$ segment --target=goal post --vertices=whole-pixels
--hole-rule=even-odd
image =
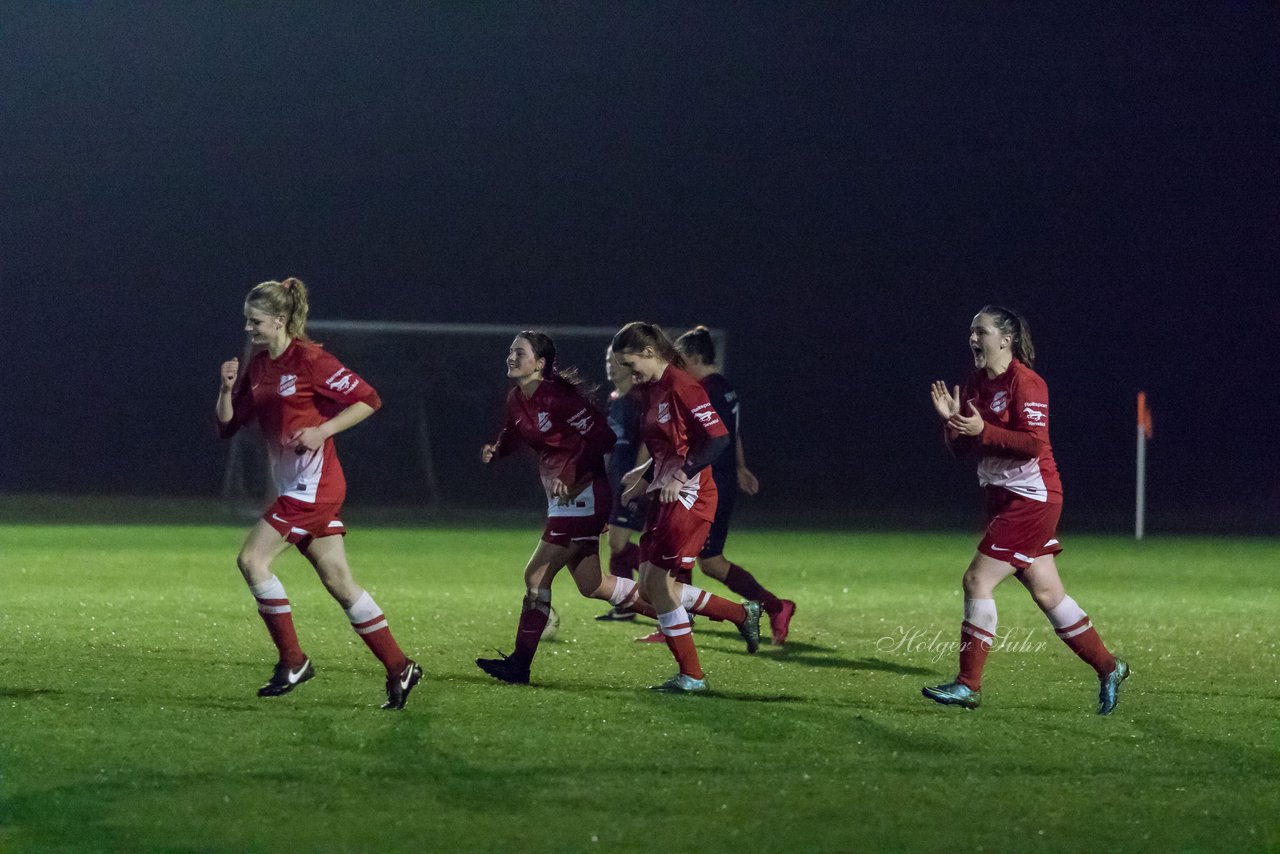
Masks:
[[[307,323],[307,333],[378,390],[384,404],[377,416],[336,438],[348,484],[348,502],[423,507],[430,515],[444,506],[473,507],[539,508],[540,493],[529,485],[537,480],[530,467],[520,465],[480,466],[480,445],[492,441],[501,425],[503,402],[511,384],[505,376],[505,357],[513,336],[523,330],[540,330],[555,339],[559,367],[575,367],[596,390],[596,401],[604,408],[610,388],[605,373],[605,350],[619,327],[559,324],[429,323],[318,318]],[[272,496],[266,460],[256,430],[243,431],[231,440],[222,490],[225,504],[240,515],[256,514]],[[727,335],[722,329],[711,329],[723,367]],[[673,338],[691,326],[662,325]]]

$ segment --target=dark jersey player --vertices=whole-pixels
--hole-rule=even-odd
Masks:
[[[749,654],[758,648],[761,607],[757,601],[735,604],[677,579],[691,569],[704,546],[717,503],[717,489],[708,466],[729,444],[728,433],[699,382],[682,369],[685,360],[658,326],[634,322],[623,327],[612,340],[612,350],[639,385],[643,386],[645,401],[642,437],[653,459],[626,475],[624,501],[648,492],[651,502],[641,543],[640,579],[644,596],[655,608],[660,628],[680,671],[654,689],[672,692],[706,691],[707,686],[689,624],[690,612],[735,623],[746,641]]]
[[[639,586],[628,578],[601,574],[598,539],[606,527],[612,499],[603,457],[617,441],[603,414],[583,394],[571,375],[560,374],[555,365],[556,349],[552,338],[538,331],[519,332],[507,352],[507,375],[515,384],[507,396],[504,424],[496,441],[482,446],[481,461],[487,464],[524,444],[537,452],[539,472],[547,502],[547,518],[543,533],[524,571],[526,594],[523,602],[512,655],[494,659],[476,659],[476,665],[495,678],[508,683],[528,684],[532,662],[551,611],[551,584],[558,571],[567,566],[582,596],[606,600],[612,605],[656,617],[641,598]]]
[[[616,437],[616,442],[607,459],[607,474],[613,497],[607,540],[610,552],[609,570],[612,575],[632,579],[639,566],[639,548],[631,538],[642,531],[647,510],[647,499],[643,496],[624,504],[621,499],[623,488],[621,484],[623,475],[649,458],[640,436],[643,419],[643,394],[634,387],[631,373],[622,368],[609,348],[606,352],[606,373],[614,389],[610,396],[608,408],[608,422]],[[632,621],[636,613],[630,609],[613,606],[595,619],[603,621]]]
[[[238,358],[223,363],[216,409],[220,436],[227,437],[256,419],[264,436],[278,497],[247,536],[237,561],[280,656],[270,679],[258,692],[259,696],[281,696],[314,676],[316,670],[299,645],[285,588],[271,569],[274,560],[292,544],[308,559],[332,596],[341,604],[354,629],[385,667],[387,699],[382,709],[401,709],[423,670],[401,651],[380,608],[352,576],[343,543],[346,530],[340,516],[347,485],[331,437],[370,417],[381,403],[373,387],[304,335],[308,304],[306,285],[291,277],[282,282],[266,281],[253,288],[244,302],[245,328],[253,344],[262,347],[241,374]]]
[[[944,440],[954,453],[978,456],[978,479],[984,490],[988,521],[985,534],[963,578],[964,614],[960,635],[959,674],[953,682],[923,688],[923,695],[942,704],[974,708],[980,704],[982,671],[996,635],[997,618],[994,589],[1013,574],[1027,589],[1065,644],[1096,671],[1100,682],[1098,714],[1107,715],[1115,709],[1121,684],[1129,674],[1128,666],[1109,652],[1087,615],[1065,591],[1054,557],[1063,550],[1056,533],[1062,506],[1062,488],[1049,439],[1049,403],[1046,383],[1032,368],[1035,353],[1025,319],[1008,309],[988,304],[973,318],[968,339],[976,369],[963,385],[951,391],[939,380],[930,388],[933,404],[944,425]]]

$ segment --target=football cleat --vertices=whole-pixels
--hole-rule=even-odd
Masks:
[[[686,693],[699,692],[709,690],[705,678],[698,679],[682,673],[679,673],[658,685],[650,686],[650,690],[671,693]]]
[[[381,705],[381,709],[394,710],[403,709],[409,694],[422,678],[423,674],[422,668],[412,659],[407,659],[405,667],[397,674],[389,674],[386,681],[387,700]]]
[[[308,657],[301,665],[295,668],[281,662],[276,665],[269,681],[257,690],[257,694],[261,697],[268,697],[281,696],[288,693],[302,683],[309,680],[315,676],[315,670]]]
[[[644,636],[636,637],[635,641],[639,643],[665,643],[665,636],[660,630],[656,630],[650,634]]]
[[[530,680],[530,668],[528,664],[523,664],[499,651],[500,658],[494,659],[487,659],[479,658],[474,661],[478,667],[491,676],[501,681],[511,684],[528,684]]]
[[[742,604],[746,613],[746,619],[738,627],[740,634],[746,642],[748,654],[753,654],[757,652],[759,646],[760,632],[760,620],[762,612],[761,603],[754,601],[747,601]]]
[[[778,646],[784,645],[789,633],[789,625],[797,607],[793,601],[783,599],[781,603],[782,607],[778,614],[768,616],[771,630],[771,641],[773,645]]]
[[[628,609],[619,608],[618,606],[612,606],[609,610],[602,614],[595,617],[595,621],[633,621],[636,616],[635,612]]]
[[[956,705],[969,709],[978,708],[981,702],[981,693],[973,690],[962,683],[957,681],[940,685],[922,688],[922,695],[940,704],[947,705]]]
[[[1121,684],[1130,674],[1130,668],[1125,662],[1117,658],[1115,668],[1107,675],[1100,678],[1100,684],[1099,703],[1097,711],[1097,715],[1109,715],[1116,707],[1118,700],[1118,695]]]

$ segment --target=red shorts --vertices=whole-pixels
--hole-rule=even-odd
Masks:
[[[569,503],[562,503],[561,499],[549,499],[546,523],[541,540],[557,546],[568,547],[575,542],[596,540],[607,528],[612,499],[612,493],[606,478],[597,478]]]
[[[987,528],[977,550],[981,553],[997,560],[1009,563],[1019,569],[1025,569],[1037,558],[1044,555],[1055,555],[1063,550],[1057,538],[1056,531],[1062,508],[1061,503],[1042,502],[1021,496],[1001,487],[986,487]]]
[[[702,518],[684,507],[681,502],[662,503],[655,494],[650,502],[647,522],[639,543],[641,564],[647,562],[674,574],[689,572],[706,543],[712,520]]]
[[[311,539],[334,535],[346,535],[345,527],[340,518],[341,504],[313,504],[286,496],[280,496],[263,514],[262,519],[291,543],[295,545]]]

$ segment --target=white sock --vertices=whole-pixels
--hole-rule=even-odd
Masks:
[[[703,590],[695,587],[691,585],[685,584],[682,589],[680,598],[682,608],[697,613],[698,608],[705,604],[710,594]]]
[[[291,613],[291,608],[284,587],[276,576],[272,575],[269,579],[249,587],[257,602],[259,612],[266,614],[272,614]]]
[[[995,599],[970,599],[966,598],[964,604],[964,623],[962,633],[972,636],[984,643],[992,644],[998,623]]]
[[[633,580],[626,578],[615,576],[615,582],[614,591],[607,601],[612,605],[619,606],[630,597],[632,592],[637,586]]]
[[[690,617],[685,607],[677,607],[674,611],[658,614],[658,621],[661,633],[669,637],[691,634]]]
[[[549,617],[551,612],[550,606],[552,599],[550,588],[541,587],[527,589],[526,599],[527,607],[534,610],[540,610]]]
[[[387,627],[387,622],[381,610],[366,590],[359,599],[345,611],[354,629],[361,635],[368,634]]]

